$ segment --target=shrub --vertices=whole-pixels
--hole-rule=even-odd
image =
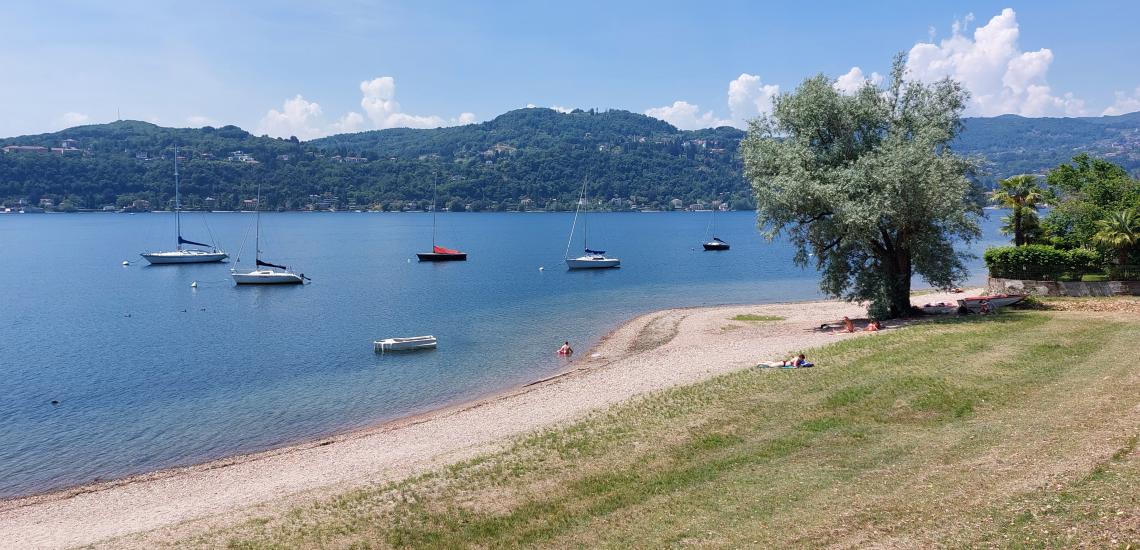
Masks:
[[[1082,248],[1077,248],[1066,251],[1070,258],[1068,269],[1071,276],[1078,280],[1083,276],[1087,274],[1098,274],[1103,272],[1103,258],[1100,253],[1094,250]]]
[[[1036,280],[1058,280],[1067,276],[1078,278],[1085,274],[1100,272],[1102,261],[1100,255],[1094,251],[1085,249],[1062,250],[1046,245],[1027,245],[1018,247],[1011,246],[990,248],[984,254],[984,259],[991,277]]]

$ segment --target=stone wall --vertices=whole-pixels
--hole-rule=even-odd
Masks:
[[[1073,282],[1024,280],[995,278],[988,278],[987,289],[990,293],[1022,293],[1046,296],[1095,296],[1140,295],[1140,281]]]

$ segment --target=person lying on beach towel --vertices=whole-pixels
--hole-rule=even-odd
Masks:
[[[783,361],[770,361],[762,362],[756,366],[762,368],[806,368],[814,366],[813,363],[806,361],[805,355],[801,353],[801,354],[792,357],[791,359]]]

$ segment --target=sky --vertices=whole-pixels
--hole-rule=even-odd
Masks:
[[[578,1],[335,1],[54,1],[50,3],[4,2],[0,16],[0,136],[33,134],[123,118],[177,127],[237,125],[256,134],[309,139],[331,134],[394,127],[433,127],[486,121],[508,110],[526,107],[624,109],[664,119],[683,129],[728,125],[744,127],[747,120],[770,110],[773,96],[793,90],[804,78],[823,73],[835,79],[838,90],[851,90],[868,80],[880,82],[896,52],[907,52],[910,76],[924,81],[953,76],[972,93],[967,115],[1092,116],[1140,111],[1140,41],[1134,37],[1140,2],[967,1],[941,2]]]

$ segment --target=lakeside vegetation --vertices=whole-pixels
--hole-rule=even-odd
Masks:
[[[985,260],[991,277],[1044,280],[1132,280],[1140,277],[1140,179],[1133,178],[1120,165],[1080,153],[1069,163],[1063,163],[1048,172],[1044,180],[1032,175],[1019,175],[1000,181],[998,187],[991,195],[992,202],[1011,209],[1010,214],[1003,219],[1003,232],[1012,236],[1013,246],[991,248],[985,252]],[[1045,202],[1055,205],[1043,219],[1038,216],[1038,209]]]
[[[736,209],[751,209],[752,200],[735,153],[743,132],[729,127],[684,132],[662,121],[626,111],[578,111],[563,113],[548,109],[534,108],[511,111],[484,123],[427,130],[395,129],[336,136],[307,142],[254,136],[236,127],[189,129],[164,128],[135,120],[79,127],[55,133],[0,140],[0,145],[18,144],[57,148],[66,139],[76,140],[76,151],[57,154],[25,152],[0,153],[0,201],[11,203],[23,199],[35,205],[43,198],[81,208],[124,207],[145,200],[145,208],[166,209],[173,199],[173,148],[180,145],[183,202],[187,208],[238,209],[262,186],[264,207],[275,209],[335,208],[426,209],[437,194],[439,207],[454,210],[573,210],[584,177],[589,179],[586,195],[599,209],[622,210],[638,207],[666,210],[724,202]]]
[[[840,342],[808,352],[818,367],[793,371],[746,370],[646,396],[567,426],[515,440],[507,449],[383,487],[367,488],[170,544],[180,546],[248,548],[319,547],[653,547],[688,545],[787,547],[883,543],[906,546],[1126,547],[1137,544],[1135,495],[1140,489],[1135,411],[1140,399],[1140,376],[1125,358],[1140,355],[1140,321],[1131,316],[1083,312],[1012,312],[927,324]]]
[[[785,320],[785,317],[773,315],[747,314],[740,314],[733,317],[729,320],[749,322],[762,322],[781,321]]]
[[[745,132],[727,127],[684,132],[663,121],[621,110],[558,112],[546,108],[514,110],[479,124],[433,129],[392,129],[332,136],[307,142],[253,135],[237,127],[165,128],[137,120],[82,126],[45,134],[0,138],[0,146],[18,145],[59,149],[66,139],[72,148],[58,153],[15,152],[0,154],[0,205],[17,206],[21,200],[35,207],[44,198],[61,210],[138,206],[147,209],[168,209],[172,201],[173,146],[183,147],[183,203],[188,209],[240,209],[262,184],[264,205],[272,209],[339,208],[425,209],[430,203],[437,179],[440,208],[477,210],[572,209],[583,177],[590,177],[588,195],[598,208],[619,210],[634,207],[662,209],[684,208],[721,201],[740,211],[755,207],[737,151]],[[1136,153],[1140,113],[1112,117],[1033,119],[1011,116],[963,119],[963,129],[953,144],[958,151],[990,161],[986,171],[977,175],[984,185],[1017,173],[1039,173],[1068,159],[1076,149],[1111,159],[1130,172],[1140,171],[1140,154]]]

